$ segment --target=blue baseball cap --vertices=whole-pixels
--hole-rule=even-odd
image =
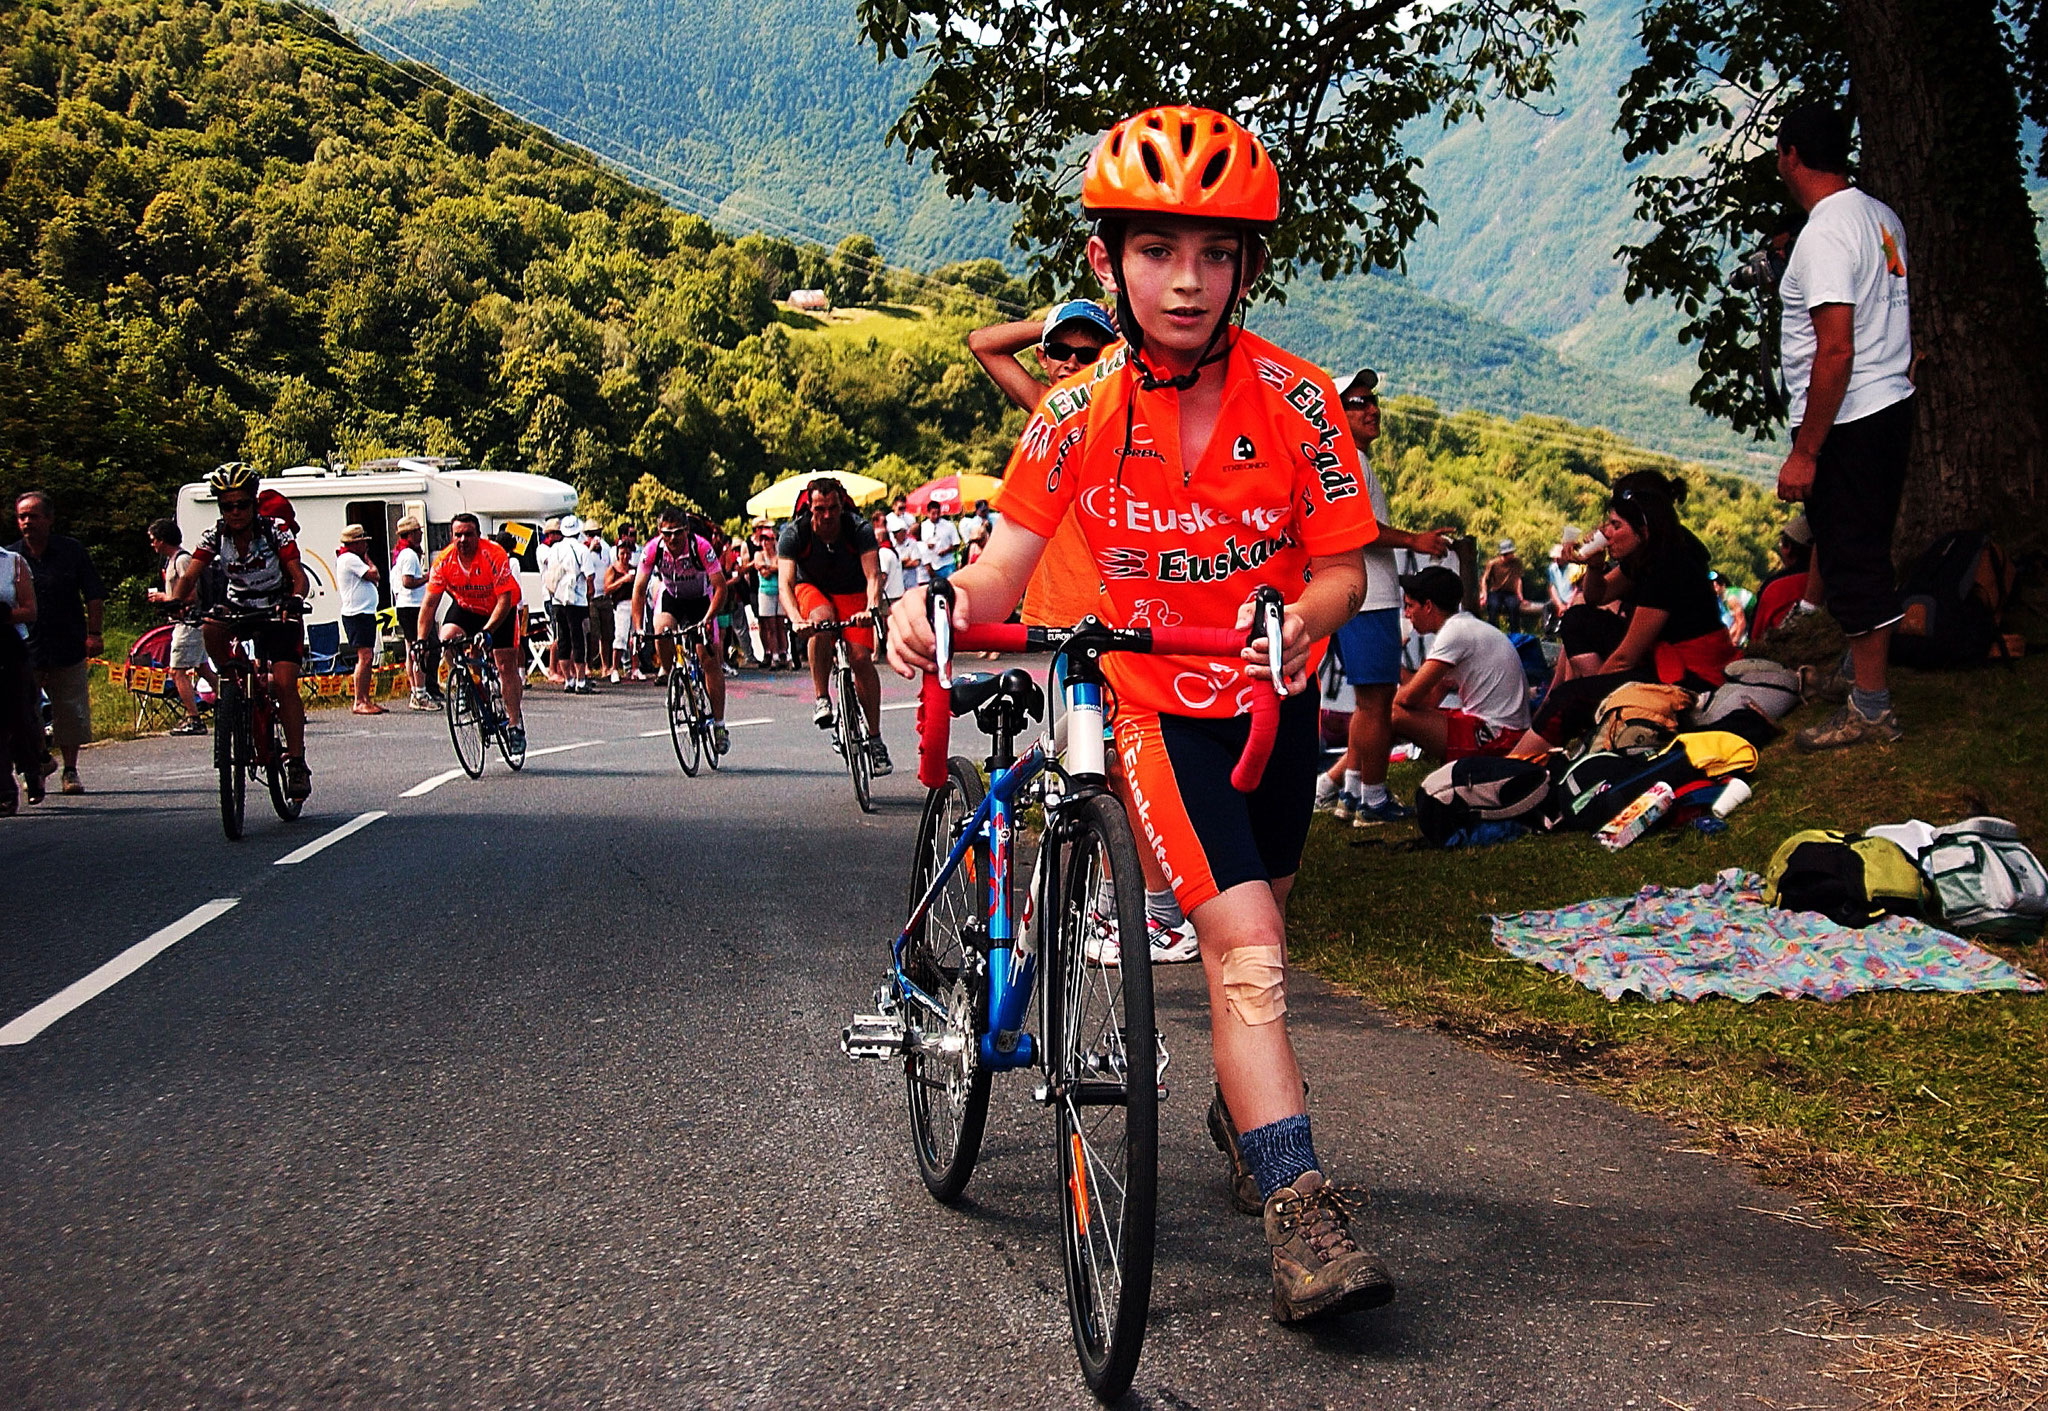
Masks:
[[[1056,304],[1047,315],[1042,328],[1040,343],[1049,341],[1057,329],[1072,323],[1086,323],[1106,338],[1112,340],[1120,336],[1108,315],[1099,304],[1085,299],[1075,299]]]

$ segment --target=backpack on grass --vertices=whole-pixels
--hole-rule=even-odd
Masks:
[[[2039,934],[2048,915],[2048,870],[2020,840],[2017,828],[2006,819],[1975,817],[1935,830],[1932,842],[1917,861],[1946,925],[1959,933],[1996,940],[2025,941]]]
[[[1766,900],[1769,905],[1790,910],[1820,913],[1843,925],[1858,928],[1876,922],[1887,914],[1920,917],[1927,907],[1919,868],[1899,845],[1884,838],[1848,835],[1838,831],[1814,829],[1794,833],[1775,851],[1766,871]]]
[[[1713,728],[1745,707],[1754,709],[1773,722],[1781,720],[1800,704],[1801,696],[1798,673],[1777,663],[1761,659],[1743,659],[1729,664],[1725,671],[1726,682],[1711,693],[1687,718],[1693,728]]]
[[[1589,747],[1595,750],[1629,750],[1649,747],[1660,748],[1679,732],[1681,719],[1693,706],[1693,694],[1677,686],[1653,682],[1628,682],[1609,693],[1600,703]]]
[[[2004,553],[1982,531],[1956,531],[1935,540],[1908,569],[1900,585],[1903,615],[1892,637],[1889,653],[1892,662],[1919,669],[1949,669],[1983,664],[2001,647],[2001,620],[2014,585],[2014,569]]]
[[[1755,745],[1733,731],[1692,731],[1678,736],[1659,752],[1593,751],[1569,762],[1560,773],[1551,802],[1548,827],[1561,831],[1596,831],[1656,783],[1665,783],[1682,793],[1695,784],[1751,774],[1760,759]]]
[[[1493,756],[1474,756],[1447,763],[1430,774],[1417,791],[1415,802],[1417,827],[1424,837],[1438,846],[1446,846],[1451,835],[1483,823],[1514,822],[1533,828],[1540,827],[1553,785],[1548,767],[1540,762]]]

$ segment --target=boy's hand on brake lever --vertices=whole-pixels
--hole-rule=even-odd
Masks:
[[[1306,666],[1311,644],[1305,626],[1293,605],[1283,608],[1281,636],[1283,683],[1286,695],[1298,694],[1307,684]],[[1262,633],[1259,639],[1243,648],[1240,655],[1246,660],[1248,674],[1259,680],[1271,680],[1268,646]],[[1254,599],[1240,605],[1235,626],[1238,630],[1251,631],[1263,606]]]

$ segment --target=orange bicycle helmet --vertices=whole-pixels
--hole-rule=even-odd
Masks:
[[[1260,141],[1234,119],[1213,110],[1190,106],[1164,106],[1145,110],[1111,127],[1089,158],[1083,175],[1082,206],[1088,216],[1147,213],[1207,217],[1268,227],[1279,219],[1280,187],[1270,158]]]

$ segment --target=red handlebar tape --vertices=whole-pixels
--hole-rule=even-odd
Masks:
[[[937,673],[925,673],[916,721],[920,739],[918,777],[926,788],[938,788],[946,782],[951,716],[948,692],[939,685]],[[1251,701],[1249,736],[1232,776],[1233,787],[1247,794],[1257,788],[1277,735],[1281,698],[1261,681]],[[1161,654],[1236,659],[1244,644],[1244,633],[1232,629],[1164,628],[1151,630],[1152,649]],[[956,653],[966,651],[1020,652],[1027,649],[1027,627],[1011,624],[956,629],[951,640]]]

